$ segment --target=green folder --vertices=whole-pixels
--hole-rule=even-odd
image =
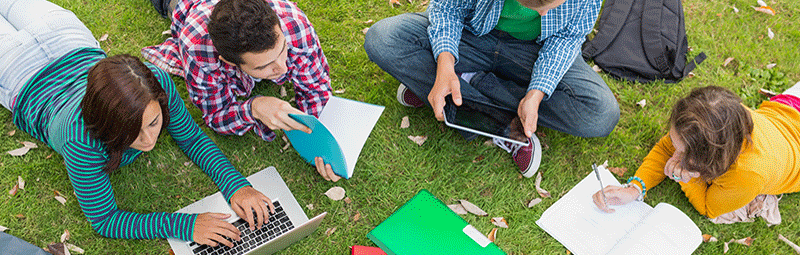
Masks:
[[[374,229],[368,233],[367,237],[375,243],[385,252],[390,255],[395,254],[462,254],[466,255],[473,254],[506,254],[493,243],[484,235],[469,224],[428,191],[423,189],[403,206]]]

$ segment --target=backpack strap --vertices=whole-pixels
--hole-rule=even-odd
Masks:
[[[642,35],[642,41],[646,57],[651,65],[662,74],[670,74],[670,63],[668,63],[667,50],[662,41],[661,30],[661,20],[663,5],[663,0],[646,0],[644,2],[641,27]]]
[[[603,7],[602,22],[598,28],[598,31],[593,40],[587,42],[583,47],[582,54],[585,59],[593,58],[597,52],[601,52],[606,49],[617,36],[628,18],[634,0],[606,0]]]
[[[691,70],[695,69],[696,65],[701,63],[705,60],[707,56],[704,52],[702,52],[696,56],[692,61],[688,62],[683,71],[683,77],[686,77],[689,73]]]

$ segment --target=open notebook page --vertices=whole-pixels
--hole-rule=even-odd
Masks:
[[[578,255],[593,254],[604,254],[609,250],[646,215],[654,209],[645,203],[636,201],[622,206],[612,206],[616,211],[612,213],[606,213],[598,209],[592,200],[592,195],[600,189],[600,185],[594,173],[591,173],[574,187],[565,195],[543,213],[536,223],[573,253]],[[615,177],[604,167],[599,165],[598,169],[604,185],[620,185]]]
[[[617,245],[609,254],[639,254],[646,255],[650,254],[654,255],[663,254],[691,254],[702,243],[702,233],[693,221],[681,211],[673,206],[665,203],[659,203],[649,215],[647,216],[622,240]]]
[[[319,121],[324,124],[334,137],[344,155],[347,168],[348,177],[352,176],[354,168],[361,150],[385,107],[337,97],[330,97],[319,117]]]

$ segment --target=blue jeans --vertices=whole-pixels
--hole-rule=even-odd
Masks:
[[[45,0],[0,0],[0,102],[6,109],[13,110],[13,103],[25,83],[36,73],[48,64],[74,49],[84,47],[92,47],[99,48],[99,44],[91,33],[73,13]]]
[[[494,30],[489,34],[479,37],[464,29],[459,46],[459,60],[455,67],[455,73],[478,72],[468,83],[461,78],[461,92],[463,98],[495,105],[498,110],[516,113],[520,100],[525,96],[531,77],[532,70],[541,46],[533,41],[517,40],[503,31]],[[583,60],[579,55],[552,93],[549,99],[542,102],[539,107],[538,125],[581,137],[596,137],[607,136],[617,124],[620,115],[619,107],[613,94],[603,80]],[[364,47],[370,59],[425,101],[435,81],[437,64],[433,55],[427,29],[430,24],[426,13],[406,13],[379,21],[371,27],[366,35]]]

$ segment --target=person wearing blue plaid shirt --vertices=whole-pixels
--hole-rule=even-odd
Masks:
[[[619,107],[613,94],[605,83],[580,56],[580,46],[591,31],[597,18],[603,0],[431,0],[428,9],[421,13],[408,13],[384,19],[374,24],[367,32],[364,47],[370,59],[401,83],[397,94],[400,104],[414,107],[431,106],[437,119],[442,121],[446,96],[451,95],[455,105],[470,105],[471,101],[490,105],[495,108],[475,104],[470,108],[488,115],[506,126],[505,131],[512,135],[532,137],[538,125],[582,137],[606,137],[619,121]],[[522,147],[495,139],[496,144],[510,152],[524,176],[530,177],[537,171],[531,167],[532,145]],[[474,138],[475,134],[461,133],[468,139]]]

